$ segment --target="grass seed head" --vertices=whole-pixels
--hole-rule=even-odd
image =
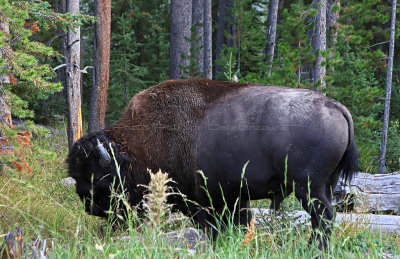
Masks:
[[[161,223],[165,216],[169,211],[169,207],[170,207],[167,203],[167,197],[172,194],[172,188],[167,184],[173,182],[169,177],[168,179],[168,174],[164,173],[160,170],[156,173],[152,173],[151,169],[147,169],[150,175],[150,181],[148,186],[144,186],[150,191],[144,195],[144,199],[143,204],[149,215],[149,218],[157,225]]]

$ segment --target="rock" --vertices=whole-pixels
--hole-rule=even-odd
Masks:
[[[61,184],[66,187],[74,187],[76,183],[76,182],[72,177],[68,177],[66,178],[65,178],[61,180]]]
[[[197,252],[204,253],[206,249],[210,246],[210,242],[208,237],[203,230],[194,228],[185,228],[183,229],[163,234],[163,236],[171,246],[176,247],[184,248],[185,249],[189,249],[189,254],[193,255]]]
[[[204,254],[206,250],[210,245],[209,237],[202,230],[190,227],[166,233],[163,233],[159,236],[162,241],[167,243],[170,247],[179,251],[185,250],[186,251],[185,255],[181,254],[180,258],[188,255],[193,256],[197,254]],[[131,243],[132,239],[130,236],[122,236],[112,239],[116,242],[122,242],[128,245]],[[139,235],[133,238],[140,242],[145,242],[145,238]]]

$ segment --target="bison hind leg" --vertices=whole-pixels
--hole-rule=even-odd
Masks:
[[[246,200],[248,201],[242,201],[239,210],[234,216],[234,224],[239,225],[247,226],[250,222],[252,219],[253,215],[252,213],[249,205],[250,201]]]
[[[318,188],[314,189],[311,186],[311,191],[304,190],[304,189],[297,185],[296,184],[295,194],[297,199],[302,202],[302,206],[311,216],[311,222],[313,230],[310,238],[309,243],[318,242],[318,249],[328,251],[331,233],[332,233],[334,212],[333,214],[333,207],[327,195],[325,186]]]

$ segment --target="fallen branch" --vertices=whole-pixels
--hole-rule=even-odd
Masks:
[[[352,180],[350,184],[346,185],[340,181],[334,191],[335,201],[336,199],[336,205],[344,207],[353,207],[356,212],[380,212],[391,213],[399,215],[400,213],[400,172],[388,174],[374,174],[360,173]]]

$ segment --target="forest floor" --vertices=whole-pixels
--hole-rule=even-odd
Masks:
[[[206,241],[207,245],[202,244],[197,248],[175,245],[165,238],[165,233],[193,226],[187,218],[177,220],[173,223],[166,221],[154,225],[146,221],[138,221],[135,217],[127,223],[112,226],[105,220],[85,214],[82,203],[72,187],[65,187],[59,182],[67,176],[65,160],[67,155],[67,143],[63,128],[50,134],[45,131],[34,135],[32,139],[33,146],[24,152],[25,157],[32,170],[28,172],[14,169],[6,165],[0,173],[0,247],[8,231],[15,231],[18,226],[24,231],[24,238],[27,249],[26,254],[31,255],[31,243],[38,237],[42,240],[47,240],[46,254],[51,258],[182,258],[190,257],[209,258],[312,258],[318,256],[325,258],[400,258],[400,235],[389,235],[348,223],[335,226],[329,252],[323,254],[313,245],[308,245],[311,229],[308,225],[293,226],[289,220],[278,220],[244,228],[238,228],[231,225],[214,241]],[[289,198],[284,205],[286,210],[299,209],[299,205],[293,198]],[[268,201],[257,201],[252,204],[253,207],[267,207]]]

